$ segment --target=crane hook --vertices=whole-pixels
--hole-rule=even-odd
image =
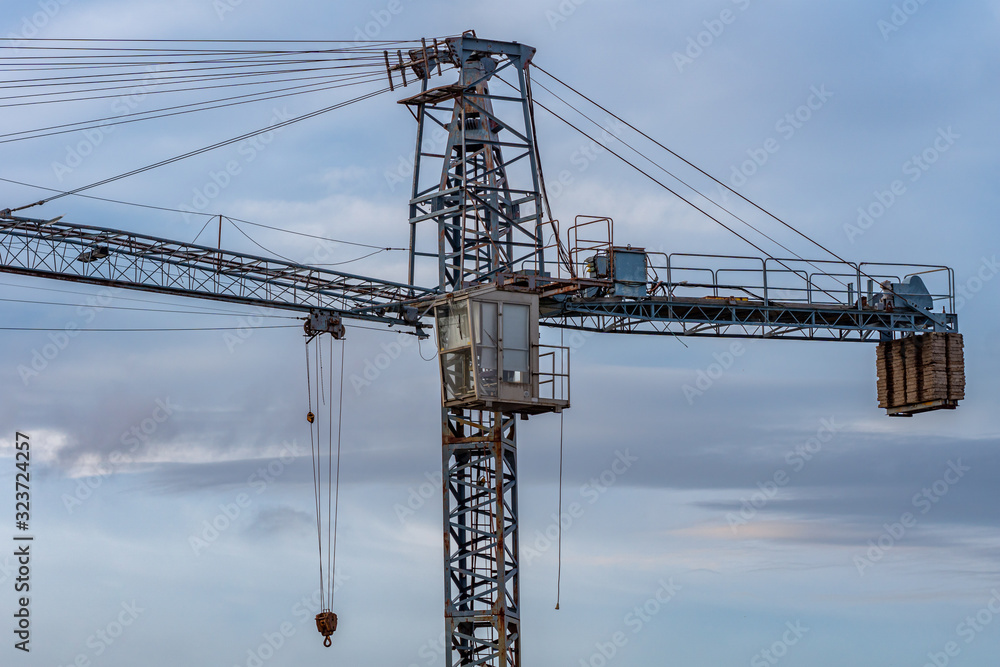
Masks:
[[[310,412],[307,413],[307,420],[310,424],[314,423],[315,417],[314,413],[310,411]]]
[[[329,647],[332,645],[331,634],[336,631],[338,619],[336,614],[329,610],[324,610],[319,614],[317,614],[315,618],[318,631],[324,636],[324,646]]]

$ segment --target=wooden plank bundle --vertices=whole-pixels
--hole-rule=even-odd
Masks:
[[[879,407],[885,408],[890,415],[908,415],[929,410],[955,408],[958,401],[964,399],[965,380],[964,365],[964,346],[961,334],[933,332],[879,343],[877,350],[878,395]]]

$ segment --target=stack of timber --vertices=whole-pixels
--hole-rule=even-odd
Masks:
[[[964,397],[965,381],[963,343],[962,335],[955,333],[928,333],[879,343],[877,350],[878,395],[879,407],[886,409],[890,416],[910,416],[916,413],[940,409],[954,409]]]

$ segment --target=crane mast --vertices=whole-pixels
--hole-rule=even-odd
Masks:
[[[561,237],[558,223],[546,215],[533,116],[529,68],[536,49],[518,43],[487,40],[468,33],[385,59],[390,85],[420,81],[420,92],[401,100],[418,122],[409,213],[409,262],[406,282],[394,282],[113,229],[24,217],[0,210],[0,271],[11,273],[290,310],[304,314],[307,333],[344,336],[343,319],[356,319],[398,327],[425,338],[428,317],[434,317],[441,384],[441,438],[446,664],[517,667],[522,663],[517,468],[517,420],[569,408],[569,350],[540,343],[539,325],[607,333],[871,342],[879,345],[880,396],[891,415],[954,407],[965,394],[952,271],[948,267],[857,264],[840,261],[656,253],[616,241],[611,219],[580,216]],[[428,84],[444,63],[458,70],[458,82],[433,88]]]
[[[446,341],[439,325],[443,387],[442,454],[446,665],[520,665],[520,582],[517,470],[517,403],[498,410],[499,401],[479,400],[475,390],[470,401],[454,400],[469,395],[469,384],[490,393],[480,380],[499,388],[501,372],[517,373],[511,351],[504,358],[496,346],[501,329],[509,340],[513,335],[515,318],[525,310],[525,303],[465,301],[463,310],[452,298],[457,294],[478,294],[523,263],[544,276],[543,214],[526,72],[536,49],[519,44],[487,41],[468,34],[448,42],[446,51],[434,53],[435,60],[445,60],[456,66],[460,79],[454,84],[428,89],[431,72],[426,48],[410,52],[410,67],[423,83],[421,92],[400,102],[413,108],[418,125],[410,215],[410,281],[425,260],[436,259],[438,288],[444,298],[437,301],[438,322],[453,325],[454,340]],[[516,80],[511,92],[501,91],[495,78],[507,70]],[[530,354],[524,357],[525,380],[530,376]],[[510,108],[504,117],[496,113],[500,105]],[[477,334],[485,336],[475,345],[470,344]],[[442,146],[437,136],[446,133]]]

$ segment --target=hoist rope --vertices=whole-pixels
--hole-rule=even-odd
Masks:
[[[312,474],[314,486],[314,501],[316,514],[317,536],[319,553],[320,601],[321,608],[325,607],[324,598],[322,549],[320,500],[319,496],[320,486],[317,476],[318,471],[316,437],[314,437],[314,424],[312,408],[312,384],[310,370],[309,342],[307,338],[305,346],[306,362],[307,388],[310,441],[310,447],[312,459]]]
[[[317,416],[316,435],[316,453],[317,467],[315,492],[316,496],[319,552],[321,603],[322,609],[327,610],[329,601],[326,597],[326,584],[329,574],[324,568],[324,553],[322,548],[323,522],[322,502],[323,498],[323,486],[321,452],[322,424]],[[321,415],[320,406],[326,403],[322,394],[324,390],[323,381],[322,348],[320,339],[316,338],[315,346],[316,350],[315,362],[317,397],[317,413]]]
[[[333,336],[330,337],[329,359],[328,398],[328,450],[327,454],[328,460],[328,472],[327,476],[328,484],[332,482],[333,450],[333,404],[332,400],[333,392]],[[328,488],[327,499],[327,585],[328,589],[327,600],[332,610],[333,573],[332,550],[333,531],[332,526],[332,494]]]
[[[341,462],[342,425],[343,409],[344,370],[346,349],[346,340],[342,340],[342,353],[340,373],[340,389],[337,442],[337,459],[335,484],[334,488],[335,492],[333,516],[333,527],[332,531],[333,539],[331,552],[332,556],[330,571],[330,600],[332,609],[334,596],[336,589],[335,583],[336,571],[336,557],[339,509],[339,486]],[[332,354],[332,337],[331,339],[331,356]]]
[[[308,419],[310,426],[310,448],[312,456],[312,464],[320,578],[320,609],[325,612],[332,609],[336,585],[336,560],[340,473],[346,344],[342,344],[341,357],[338,417],[336,435],[336,465],[334,466],[333,398],[334,394],[333,341],[331,336],[329,352],[329,363],[324,365],[322,357],[322,341],[316,337],[314,358],[310,356],[309,349],[312,339],[306,340],[306,364],[307,394],[309,406]],[[328,418],[326,423],[327,455],[327,477],[323,478],[322,452],[323,424],[313,412],[312,395],[314,371],[317,400],[316,408],[326,405]],[[326,496],[326,512],[324,517],[323,507],[324,491]],[[325,529],[327,548],[324,555],[323,543]]]
[[[327,404],[326,398],[322,381],[324,368],[323,366],[322,353],[322,347],[317,340],[316,348],[317,350],[317,363],[318,367],[317,372],[317,381],[318,391],[317,389],[318,400],[317,409],[320,404],[325,405]]]

